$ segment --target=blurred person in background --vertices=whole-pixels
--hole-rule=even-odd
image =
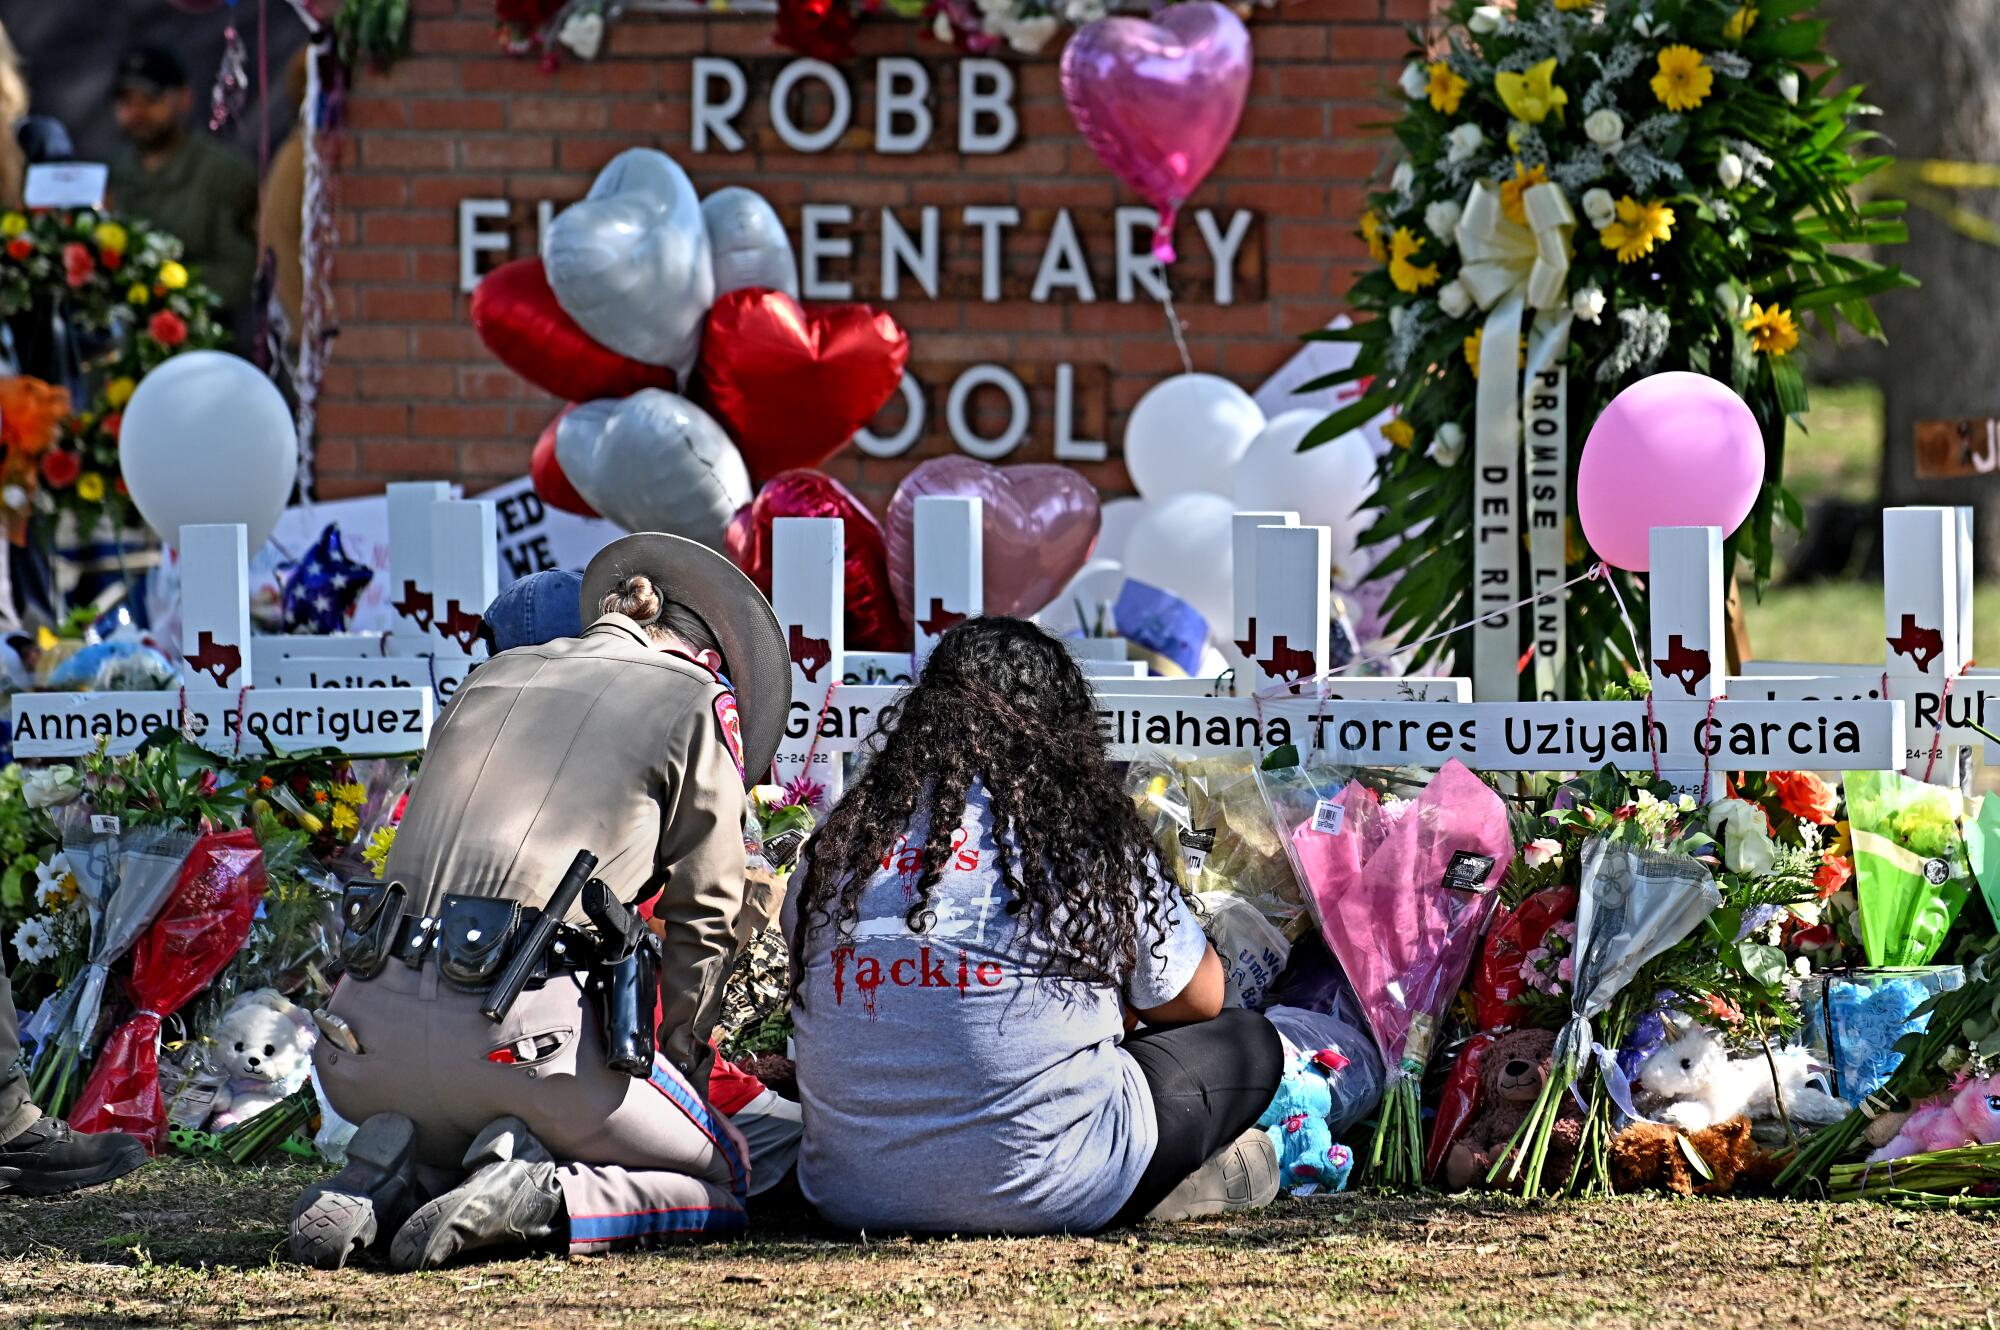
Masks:
[[[126,142],[110,161],[109,199],[114,210],[141,218],[182,241],[185,259],[220,298],[224,316],[242,343],[253,323],[252,289],[257,262],[258,185],[254,166],[211,135],[188,124],[193,102],[186,68],[174,54],[157,46],[141,45],[129,49],[120,62],[114,84],[116,122]]]

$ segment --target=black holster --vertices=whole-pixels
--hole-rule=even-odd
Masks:
[[[408,892],[401,882],[355,881],[346,885],[341,906],[340,956],[347,974],[358,980],[372,979],[381,972],[395,949],[408,901]]]
[[[587,987],[599,1019],[608,1067],[641,1080],[651,1075],[656,1050],[660,952],[658,941],[649,934],[623,959],[603,962],[592,968]]]

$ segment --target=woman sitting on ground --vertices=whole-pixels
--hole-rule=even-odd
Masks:
[[[980,1233],[1084,1233],[1145,1218],[1178,1218],[1266,1204],[1277,1192],[1276,1157],[1255,1124],[1281,1079],[1281,1039],[1261,1014],[1222,1007],[1223,971],[1181,891],[1163,882],[1151,842],[1105,753],[1093,691],[1061,642],[1021,620],[981,617],[954,628],[937,643],[917,684],[883,717],[880,747],[808,846],[786,912],[792,943],[796,1056],[806,1125],[799,1183],[822,1217],[842,1228]]]

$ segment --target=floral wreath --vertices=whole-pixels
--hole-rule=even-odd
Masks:
[[[883,20],[923,23],[931,36],[967,54],[986,54],[1003,48],[1029,55],[1041,52],[1065,27],[1076,27],[1106,16],[1115,6],[1113,0],[777,0],[776,43],[807,57],[835,62],[855,57],[854,39],[862,23]],[[558,61],[558,46],[583,60],[596,59],[609,24],[625,8],[619,0],[494,0],[496,26],[501,43],[511,54],[537,57],[550,69]],[[1255,8],[1275,6],[1277,0],[1230,0],[1245,20]],[[729,0],[706,0],[711,13],[729,12]]]
[[[1524,295],[1534,328],[1522,344],[1556,324],[1567,336],[1539,339],[1568,377],[1568,434],[1574,442],[1620,389],[1659,370],[1689,369],[1724,381],[1752,407],[1766,439],[1765,485],[1749,518],[1729,542],[1730,567],[1742,557],[1759,590],[1772,569],[1774,519],[1800,523],[1800,505],[1782,484],[1785,424],[1805,411],[1808,395],[1797,355],[1802,317],[1839,318],[1867,337],[1882,337],[1869,298],[1911,280],[1844,247],[1901,243],[1900,201],[1854,202],[1849,191],[1888,161],[1858,155],[1868,138],[1852,121],[1870,111],[1854,87],[1833,94],[1821,22],[1800,20],[1816,0],[1520,0],[1512,6],[1452,0],[1399,79],[1403,109],[1392,127],[1405,156],[1360,219],[1360,235],[1374,264],[1352,287],[1351,302],[1374,319],[1311,337],[1360,343],[1353,367],[1312,386],[1356,381],[1366,389],[1307,436],[1309,447],[1394,410],[1377,498],[1382,513],[1363,541],[1381,545],[1428,524],[1428,533],[1385,554],[1376,575],[1402,574],[1385,601],[1389,623],[1412,638],[1428,637],[1474,616],[1473,453],[1482,341],[1489,313]],[[1569,677],[1589,697],[1624,676],[1622,609],[1610,579],[1570,590]],[[1581,447],[1571,442],[1566,581],[1590,565],[1574,519],[1574,474]],[[1643,617],[1644,599],[1627,575],[1622,603]],[[1466,641],[1461,632],[1424,648],[1427,659]]]
[[[79,532],[94,531],[105,518],[116,528],[135,516],[120,470],[119,435],[123,409],[144,374],[183,350],[216,347],[227,339],[215,318],[216,298],[181,261],[181,241],[140,221],[91,210],[7,212],[0,216],[0,318],[10,318],[47,297],[59,308],[80,348],[86,392],[79,410],[68,390],[25,378],[12,379],[4,390],[4,433],[0,435],[0,518],[14,542],[24,541],[30,518],[74,513]]]

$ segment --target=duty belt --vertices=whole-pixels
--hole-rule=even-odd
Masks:
[[[492,897],[445,895],[438,914],[404,917],[409,894],[402,884],[359,881],[348,884],[342,903],[341,954],[347,973],[362,981],[376,976],[392,958],[418,970],[435,955],[442,977],[454,988],[471,993],[485,993],[540,916],[539,909]],[[587,969],[595,962],[596,946],[589,932],[563,924],[530,973],[532,983],[554,974]]]

